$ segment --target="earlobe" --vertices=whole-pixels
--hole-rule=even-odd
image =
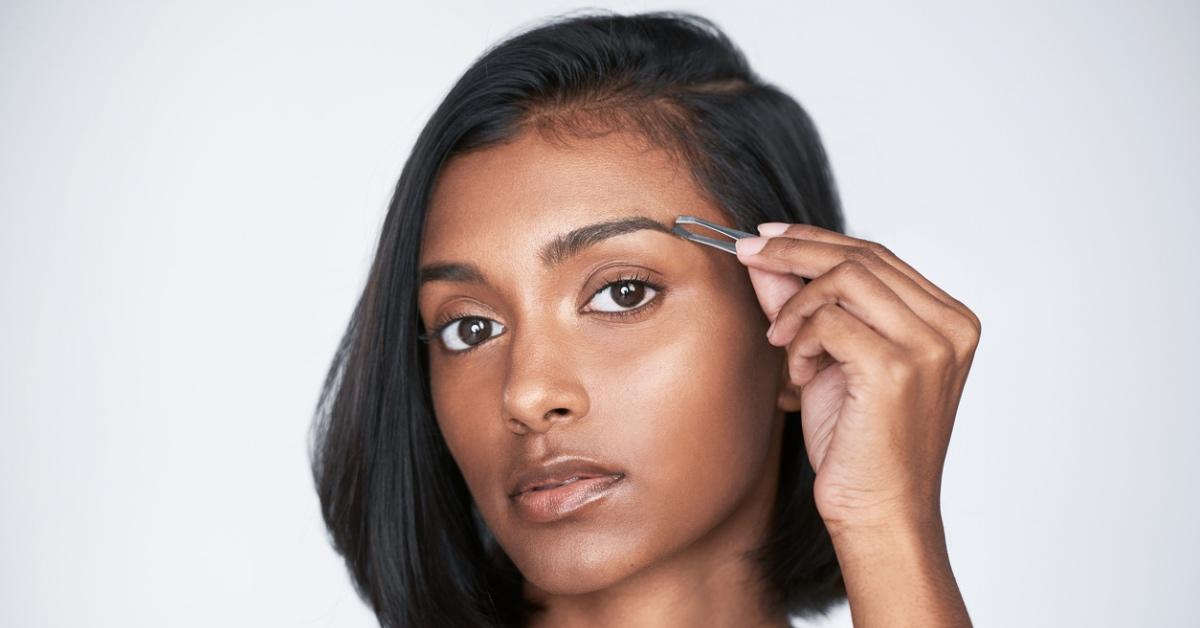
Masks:
[[[777,396],[777,407],[784,412],[798,412],[801,408],[801,388],[791,383],[788,371],[788,365],[786,360],[783,360],[779,383],[779,388]]]

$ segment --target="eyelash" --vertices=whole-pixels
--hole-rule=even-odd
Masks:
[[[624,274],[612,279],[604,279],[605,283],[599,289],[592,293],[593,297],[607,289],[625,282],[636,282],[654,290],[656,294],[649,302],[638,307],[617,312],[593,312],[607,317],[623,319],[631,316],[642,315],[646,313],[657,305],[665,292],[665,288],[658,284],[651,281],[648,274],[637,273],[633,274]],[[461,319],[477,317],[477,315],[462,311],[455,311],[442,316],[435,323],[433,331],[417,336],[423,343],[431,343],[438,339],[444,330],[450,325]],[[459,356],[471,352],[484,345],[486,341],[466,349],[458,351],[449,351],[451,355]]]

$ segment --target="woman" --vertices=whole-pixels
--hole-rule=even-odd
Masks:
[[[557,20],[503,42],[483,55],[456,84],[422,132],[402,172],[367,281],[323,390],[313,431],[313,469],[327,527],[361,594],[385,626],[783,626],[848,599],[856,626],[970,625],[948,561],[939,508],[941,471],[959,398],[979,336],[980,324],[972,312],[878,244],[845,236],[835,186],[816,130],[797,102],[755,76],[737,49],[712,23],[690,14],[586,15]],[[737,240],[735,256],[691,242],[670,230],[681,213],[762,236]]]

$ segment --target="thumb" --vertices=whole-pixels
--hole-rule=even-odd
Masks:
[[[773,322],[784,304],[805,285],[804,278],[790,273],[780,273],[752,267],[748,267],[750,279],[760,304],[768,319]]]

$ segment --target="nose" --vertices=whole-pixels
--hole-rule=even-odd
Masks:
[[[521,339],[514,334],[503,398],[503,411],[509,429],[518,434],[543,433],[558,425],[568,423],[585,416],[589,409],[589,399],[571,356],[570,346],[567,341],[548,334],[527,334]]]

